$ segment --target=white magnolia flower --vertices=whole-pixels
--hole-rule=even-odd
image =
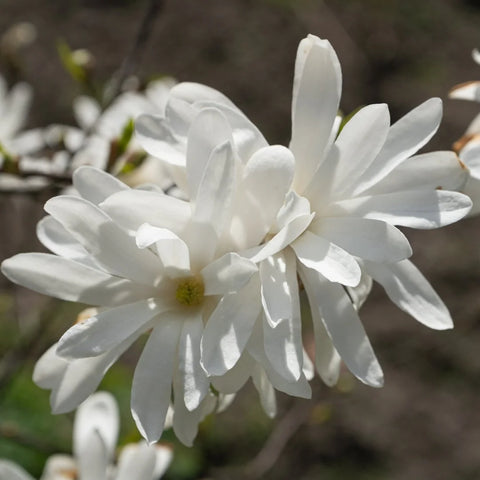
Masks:
[[[473,205],[470,215],[475,215],[480,213],[480,114],[478,114],[469,125],[465,133],[454,145],[454,147],[463,163],[468,167],[470,174],[468,179],[462,191],[471,197]],[[453,99],[459,99],[480,102],[480,81],[471,81],[453,87],[448,96]],[[472,53],[473,58],[476,63],[480,65],[480,53],[476,48]]]
[[[174,431],[184,443],[190,444],[195,436],[198,423],[211,408],[210,383],[204,369],[206,363],[218,376],[231,369],[241,356],[261,309],[260,286],[257,265],[235,253],[259,244],[270,229],[293,178],[293,157],[285,147],[263,145],[246,158],[236,143],[228,119],[217,109],[207,108],[200,111],[194,120],[188,138],[186,177],[191,202],[169,197],[158,191],[131,190],[116,179],[96,169],[85,167],[78,169],[74,176],[74,186],[82,197],[59,196],[48,201],[44,208],[51,215],[39,223],[38,237],[55,254],[20,254],[2,263],[2,271],[11,280],[48,295],[98,306],[97,312],[70,328],[59,341],[56,354],[69,360],[67,364],[56,361],[54,371],[43,358],[36,369],[35,379],[39,385],[52,389],[52,407],[57,413],[71,409],[96,388],[105,371],[142,333],[151,332],[136,369],[132,389],[132,412],[142,435],[150,441],[158,440],[162,432],[174,385]],[[306,380],[303,374],[299,376],[298,389],[304,392]],[[51,360],[55,352],[45,354]]]
[[[407,259],[412,253],[405,235],[395,227],[436,228],[457,221],[467,213],[472,204],[467,196],[451,191],[462,187],[468,174],[452,151],[414,155],[435,133],[441,118],[441,103],[439,99],[430,99],[391,126],[388,109],[384,104],[368,106],[362,109],[338,132],[339,122],[337,116],[341,91],[341,71],[335,52],[328,42],[310,35],[300,43],[296,61],[292,111],[292,137],[290,148],[295,156],[295,175],[293,187],[266,244],[242,253],[259,265],[264,319],[250,339],[264,338],[250,353],[259,358],[266,356],[280,375],[290,379],[297,379],[303,370],[297,278],[297,271],[309,297],[315,333],[317,370],[327,384],[336,383],[341,358],[359,379],[372,386],[382,386],[383,375],[357,313],[371,286],[372,278],[382,284],[392,301],[427,326],[440,329],[452,327],[451,318],[445,306],[422,275]],[[175,180],[182,186],[182,170],[185,166],[186,135],[193,110],[207,106],[215,106],[231,118],[245,118],[237,108],[219,92],[197,84],[180,84],[173,88],[164,117],[142,116],[137,123],[137,133],[144,148],[151,154],[180,167]],[[243,120],[234,133],[248,145],[252,137]],[[283,347],[283,354],[278,356],[279,344]]]
[[[65,455],[53,455],[47,461],[42,476],[40,480],[130,480],[134,478],[138,480],[158,480],[168,468],[172,458],[172,452],[170,448],[160,445],[147,445],[144,441],[137,444],[129,444],[122,448],[116,466],[114,463],[115,451],[119,427],[119,419],[118,408],[113,396],[105,392],[97,392],[79,406],[75,417],[73,437],[73,456]],[[34,480],[31,476],[20,467],[12,462],[5,460],[0,460],[0,480]]]

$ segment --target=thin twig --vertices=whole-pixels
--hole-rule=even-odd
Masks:
[[[164,5],[164,0],[149,0],[148,5],[133,44],[117,72],[113,76],[106,89],[104,95],[104,100],[105,106],[109,105],[114,98],[118,95],[125,79],[134,73],[141,60],[144,48],[153,30],[154,21]]]
[[[278,423],[265,443],[263,447],[253,460],[246,465],[243,477],[244,479],[253,480],[260,479],[274,466],[288,442],[310,415],[311,407],[301,400],[295,400],[295,404]]]

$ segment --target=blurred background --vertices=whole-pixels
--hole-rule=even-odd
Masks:
[[[169,432],[164,439],[175,447],[175,460],[165,479],[318,479],[395,480],[428,479],[480,479],[480,218],[472,218],[438,231],[406,231],[414,250],[413,261],[429,279],[451,311],[456,326],[453,331],[435,332],[423,327],[394,307],[376,285],[360,314],[385,374],[386,386],[378,391],[362,385],[345,370],[337,387],[328,389],[315,378],[313,401],[299,401],[279,395],[279,416],[273,422],[263,414],[253,387],[244,388],[228,411],[204,421],[193,449],[181,446]],[[362,104],[388,102],[393,121],[433,95],[444,99],[444,121],[427,149],[450,149],[479,110],[478,103],[447,100],[448,90],[455,84],[480,78],[480,67],[470,58],[473,47],[480,47],[480,2],[472,0],[165,0],[134,72],[142,82],[167,73],[178,80],[202,82],[221,90],[247,114],[271,143],[288,144],[293,70],[297,44],[308,32],[330,40],[338,55],[343,71],[342,111],[347,114]],[[27,127],[38,127],[53,123],[73,124],[72,99],[82,92],[63,67],[55,46],[60,38],[73,49],[87,48],[94,57],[95,81],[104,82],[118,69],[130,48],[148,4],[147,0],[1,0],[0,37],[19,21],[34,25],[37,39],[16,53],[14,62],[3,45],[0,72],[12,83],[22,79],[34,87],[34,99]],[[82,306],[55,302],[14,286],[1,277],[0,288],[0,457],[15,459],[38,478],[46,457],[53,452],[70,452],[72,416],[51,417],[49,413],[48,394],[32,384],[31,375],[35,360],[75,319]],[[19,252],[41,249],[34,237],[36,221],[43,216],[42,206],[51,191],[34,194],[0,194],[0,260]],[[138,439],[129,411],[129,389],[137,352],[133,351],[109,372],[102,386],[114,392],[122,410],[121,443]],[[309,343],[309,325],[305,324],[305,338]]]

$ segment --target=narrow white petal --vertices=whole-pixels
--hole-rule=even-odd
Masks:
[[[163,316],[161,320],[151,333],[135,369],[132,387],[131,409],[137,427],[144,438],[150,443],[156,442],[162,434],[166,415],[171,398],[173,372],[175,367],[177,346],[182,324],[180,318],[168,314]]]
[[[81,95],[83,96],[76,97],[73,102],[73,112],[77,123],[81,128],[83,130],[88,130],[93,126],[95,122],[101,114],[101,108],[97,101],[91,97],[85,95]]]
[[[361,275],[360,267],[354,257],[338,246],[321,237],[314,234],[307,230],[298,238],[291,245],[296,254],[299,261],[306,266],[317,271],[332,282],[338,282],[344,285],[351,286],[355,286],[359,283]]]
[[[140,442],[136,444],[127,444],[122,450],[119,457],[117,471],[115,478],[115,480],[155,480],[160,477],[154,476],[156,461],[156,446],[147,444],[143,442]]]
[[[400,308],[412,316],[418,321],[430,328],[440,330],[453,328],[453,323],[447,308],[429,283],[417,268],[408,259],[394,264],[382,265],[371,262],[365,262],[365,267],[368,273],[376,281],[382,285],[390,299]]]
[[[262,302],[264,306],[265,318],[263,322],[265,353],[273,368],[288,381],[298,381],[302,372],[303,356],[303,348],[301,330],[300,304],[296,270],[296,260],[293,252],[287,250],[284,255],[278,253],[274,263],[283,275],[280,277],[276,276],[276,282],[270,282],[270,296],[266,298],[263,280],[266,276],[262,276]],[[278,301],[283,301],[285,307],[283,311],[274,311],[275,293]],[[276,274],[270,268],[270,274]]]
[[[201,110],[195,118],[189,130],[188,137],[186,162],[189,193],[190,199],[196,199],[200,183],[202,180],[206,167],[214,149],[223,144],[233,141],[231,128],[226,118],[218,109],[212,108]]]
[[[240,358],[234,366],[224,374],[221,376],[211,376],[209,379],[214,387],[220,392],[226,394],[230,394],[238,392],[240,390],[250,377],[255,363],[252,357],[245,350]]]
[[[261,368],[259,364],[256,364],[252,374],[253,383],[259,394],[260,400],[262,407],[267,415],[271,418],[275,417],[277,412],[277,408],[275,391],[267,376],[266,372]]]
[[[102,170],[88,166],[84,166],[77,168],[73,174],[72,181],[73,185],[83,198],[97,205],[104,201],[108,197],[113,194],[124,190],[128,190],[130,188],[115,177]]]
[[[235,172],[235,162],[231,143],[227,141],[213,148],[210,156],[204,166],[204,170],[195,173],[202,176],[196,187],[195,204],[193,217],[196,222],[210,225],[219,238],[229,217],[234,186]]]
[[[185,242],[170,230],[153,226],[147,223],[141,225],[136,235],[136,242],[138,247],[143,249],[155,244],[157,253],[160,259],[166,275],[170,277],[176,277],[185,276],[190,273],[190,260],[189,249]]]
[[[136,232],[141,225],[146,223],[171,230],[177,234],[183,230],[191,215],[191,208],[189,203],[179,199],[156,192],[137,190],[129,190],[112,195],[106,199],[100,206],[109,216],[126,229]]]
[[[235,253],[227,253],[218,259],[212,262],[200,271],[204,281],[205,295],[223,295],[227,293],[232,293],[242,288],[258,270],[256,265],[251,261],[242,257]]]
[[[192,411],[199,407],[200,403],[208,392],[209,386],[209,382],[203,369],[200,364],[200,343],[203,331],[202,311],[195,311],[184,320],[179,342],[178,351],[178,367],[177,374],[180,380],[183,384],[183,389],[184,395],[183,400],[187,410]]]
[[[119,428],[119,413],[117,404],[113,396],[106,392],[97,392],[80,405],[76,412],[73,433],[73,452],[76,457],[80,459],[81,453],[89,442],[92,432],[97,432],[99,435],[105,448],[106,459],[109,463],[113,458],[116,446]]]
[[[326,280],[314,270],[302,267],[299,272],[304,284],[309,300],[312,311],[316,309],[316,313],[321,318],[334,346],[349,369],[358,379],[370,386],[379,387],[383,386],[383,373],[374,353],[372,347],[354,307],[342,286],[330,282]]]
[[[430,189],[455,190],[460,190],[464,185],[468,178],[471,165],[462,157],[462,163],[454,152],[448,151],[438,151],[412,156],[406,160],[396,168],[388,175],[368,190],[365,194],[379,194],[418,189],[426,190]],[[474,156],[480,165],[480,148]],[[468,169],[464,167],[466,163]]]
[[[237,292],[223,296],[208,320],[204,332],[201,345],[202,357],[202,364],[208,375],[222,375],[234,366],[239,359],[251,334],[252,328],[260,312],[261,307],[260,294],[260,287],[258,275],[254,275],[244,287]]]
[[[127,338],[136,333],[138,335],[150,327],[150,322],[154,317],[171,308],[170,304],[164,304],[151,300],[142,300],[142,301],[102,311],[84,321],[77,323],[69,329],[65,333],[60,339],[57,354],[65,358],[70,359],[89,357],[100,355],[117,346]]]
[[[157,258],[152,252],[139,249],[132,238],[106,215],[103,211],[91,203],[78,197],[68,196],[60,196],[50,199],[45,205],[45,210],[64,226],[85,249],[105,268],[111,273],[117,275],[149,285],[154,285],[158,279],[161,265]]]
[[[341,247],[352,255],[366,259],[381,262],[394,262],[402,260],[411,256],[412,250],[408,241],[404,234],[394,226],[382,221],[370,219],[350,217],[325,217],[313,222],[310,227],[310,231]]]
[[[338,161],[332,189],[337,197],[343,198],[355,188],[357,181],[375,159],[386,139],[390,124],[390,118],[387,104],[373,104],[361,109],[348,121],[340,133],[335,143],[338,153]]]
[[[391,126],[385,143],[381,151],[364,174],[359,182],[357,188],[353,191],[357,195],[375,184],[387,175],[402,162],[416,152],[428,142],[438,129],[442,116],[442,101],[438,98],[431,98],[423,103],[407,114]]]
[[[174,86],[170,91],[171,96],[189,103],[194,103],[200,100],[209,100],[218,103],[224,104],[232,108],[237,109],[237,108],[227,97],[217,90],[211,87],[199,83],[191,82],[181,82]]]
[[[314,213],[309,215],[300,215],[295,218],[286,225],[275,235],[263,245],[248,250],[242,253],[242,255],[248,258],[253,262],[257,263],[262,261],[268,257],[279,252],[288,246],[304,232],[308,227],[315,215]]]
[[[329,212],[331,216],[349,215],[380,220],[387,222],[393,225],[424,229],[438,228],[456,222],[465,216],[471,208],[472,203],[467,196],[457,192],[438,190],[413,190],[370,196],[361,197],[335,203],[329,206]]]
[[[69,301],[79,302],[92,305],[109,306],[114,306],[136,301],[145,298],[155,296],[156,290],[152,287],[138,284],[126,279],[122,279],[101,271],[64,258],[53,255],[41,253],[27,253],[13,256],[2,263],[1,270],[4,275],[12,281],[43,294]]]
[[[471,81],[454,86],[449,93],[449,98],[467,100],[480,102],[480,81]]]
[[[328,41],[310,35],[300,42],[297,53],[293,90],[292,109],[292,138],[289,146],[295,156],[297,164],[296,175],[294,184],[296,192],[302,192],[310,180],[318,166],[322,162],[324,152],[331,137],[331,133],[337,113],[341,92],[341,71],[339,62],[334,50]]]
[[[105,444],[98,430],[92,430],[88,436],[88,438],[78,446],[76,460],[78,470],[79,478],[90,479],[102,479],[106,477],[109,464],[109,455]]]

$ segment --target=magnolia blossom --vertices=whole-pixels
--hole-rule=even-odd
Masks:
[[[192,444],[199,420],[213,409],[208,374],[222,376],[238,362],[261,310],[260,278],[255,263],[235,253],[258,245],[271,229],[293,178],[293,158],[288,148],[261,143],[255,149],[235,140],[235,128],[219,109],[203,108],[195,117],[188,134],[186,180],[190,202],[167,196],[157,190],[132,190],[113,177],[90,167],[82,167],[74,173],[73,183],[81,197],[61,196],[49,200],[44,207],[50,216],[40,221],[37,237],[55,254],[21,254],[3,262],[2,271],[11,280],[48,295],[99,306],[66,332],[55,349],[47,352],[37,365],[34,378],[39,385],[52,390],[52,409],[59,413],[73,408],[96,388],[106,370],[142,333],[149,332],[149,337],[135,371],[132,388],[132,413],[143,436],[150,441],[156,441],[162,433],[173,387],[173,428],[183,443]],[[303,370],[292,383],[272,374],[274,367],[264,358],[256,376],[258,389],[270,392],[266,379],[276,388],[305,397],[311,393]]]
[[[144,442],[129,444],[122,448],[116,466],[114,460],[119,427],[119,417],[118,408],[113,396],[105,392],[97,392],[79,406],[75,416],[73,436],[73,457],[68,455],[53,455],[48,459],[40,480],[130,480],[134,478],[138,480],[156,480],[160,478],[169,466],[172,456],[171,448],[160,445],[153,445],[149,446]],[[0,480],[34,480],[31,476],[20,467],[12,462],[5,460],[0,460]]]
[[[310,35],[300,43],[297,56],[293,92],[291,150],[295,156],[295,174],[292,188],[264,244],[242,253],[259,266],[264,319],[254,325],[255,331],[251,338],[257,345],[252,356],[268,358],[278,374],[289,380],[298,379],[302,371],[302,353],[297,275],[302,279],[310,304],[315,334],[317,371],[329,386],[337,381],[341,358],[361,381],[376,387],[383,385],[383,374],[356,311],[370,290],[372,278],[380,283],[395,304],[432,329],[450,328],[452,323],[448,310],[421,273],[407,259],[412,253],[409,243],[397,226],[429,229],[451,224],[466,215],[472,204],[467,196],[453,191],[463,187],[469,173],[452,151],[413,155],[433,137],[442,115],[441,100],[430,99],[391,126],[387,105],[370,105],[357,112],[339,132],[338,110],[341,91],[341,69],[336,55],[329,42]],[[163,117],[141,116],[137,123],[137,134],[143,147],[150,153],[178,168],[176,179],[181,186],[184,179],[186,134],[194,111],[205,106],[216,107],[231,118],[244,118],[243,114],[226,97],[210,88],[195,84],[180,84],[173,88]],[[239,370],[234,382],[245,376],[251,366],[242,369],[240,362],[227,376]],[[252,136],[248,129],[238,128],[236,134],[248,144]],[[204,361],[207,371],[212,374],[215,370]],[[282,344],[283,354],[277,355]]]
[[[480,213],[480,114],[478,114],[470,124],[465,133],[454,145],[455,150],[457,151],[461,159],[469,169],[470,175],[463,190],[466,194],[470,196],[473,202],[473,206],[470,213],[471,215]],[[480,102],[480,81],[471,81],[453,87],[449,94],[449,98]],[[473,58],[476,63],[480,65],[480,53],[476,48],[472,53]]]

